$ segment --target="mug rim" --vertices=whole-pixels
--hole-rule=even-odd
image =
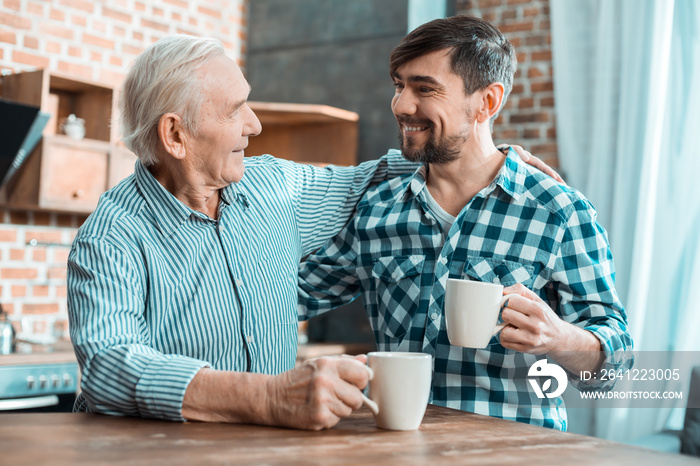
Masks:
[[[450,282],[463,283],[478,284],[479,286],[484,285],[492,287],[499,287],[503,288],[504,286],[505,285],[485,281],[466,279],[452,278],[448,278],[447,281]]]
[[[408,352],[386,351],[374,351],[367,353],[367,357],[390,358],[417,359],[433,358],[431,354],[420,352]]]

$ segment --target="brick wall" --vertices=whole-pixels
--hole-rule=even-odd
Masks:
[[[0,70],[4,72],[44,68],[117,86],[121,81],[126,65],[148,45],[167,34],[182,33],[215,37],[221,40],[231,56],[241,61],[245,54],[244,45],[246,38],[246,0],[102,0],[98,2],[87,0],[0,0]]]
[[[100,0],[0,0],[0,70],[3,74],[45,68],[76,77],[118,86],[129,63],[148,45],[167,34],[182,33],[215,37],[222,40],[230,56],[242,64],[247,36],[247,0]],[[13,320],[38,321],[48,319],[57,319],[57,334],[66,336],[66,260],[72,239],[86,216],[0,209],[0,302],[12,315]]]
[[[63,337],[67,336],[66,311],[66,262],[71,243],[78,226],[84,220],[83,216],[38,212],[0,210],[0,301],[5,311],[10,312],[14,321],[22,319],[34,328],[47,319],[56,320],[55,330],[56,336]]]
[[[558,166],[556,139],[549,3],[549,0],[457,0],[455,10],[457,14],[467,14],[480,17],[490,22],[500,29],[516,49],[518,60],[518,70],[514,82],[513,90],[504,108],[494,126],[494,140],[498,142],[518,143],[554,167]]]

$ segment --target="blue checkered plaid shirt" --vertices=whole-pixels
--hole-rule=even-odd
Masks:
[[[596,221],[596,214],[590,203],[577,191],[559,184],[523,162],[512,150],[495,180],[480,192],[460,212],[446,237],[426,204],[425,166],[414,173],[393,179],[369,190],[358,205],[356,216],[336,238],[302,264],[300,272],[300,316],[301,320],[348,302],[362,294],[379,350],[426,352],[435,357],[431,403],[463,410],[565,430],[566,413],[562,398],[537,398],[527,380],[528,367],[543,357],[505,349],[495,336],[486,349],[476,350],[449,345],[444,317],[445,286],[448,278],[463,278],[512,285],[520,282],[545,299],[562,319],[592,332],[600,340],[605,356],[604,369],[627,369],[633,362],[626,351],[632,349],[625,313],[614,287],[614,269],[606,233]],[[582,390],[611,388],[611,382],[584,383],[571,373],[569,382]]]

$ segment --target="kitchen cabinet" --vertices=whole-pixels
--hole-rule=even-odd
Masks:
[[[77,144],[67,136],[57,135],[47,136],[45,135],[37,148],[30,156],[18,174],[8,193],[6,203],[16,208],[74,212],[90,212],[95,208],[99,196],[107,189],[107,170],[111,148],[109,143],[96,140],[84,140]]]
[[[25,160],[11,180],[0,188],[0,203],[13,208],[85,213],[91,212],[96,205],[100,194],[109,188],[108,170],[113,153],[117,151],[116,140],[116,129],[113,125],[116,95],[113,89],[104,85],[71,78],[45,70],[22,72],[2,77],[2,98],[35,106],[52,115],[43,132],[43,138],[34,150]],[[72,139],[60,133],[60,123],[72,113],[85,121],[85,137],[81,140]]]

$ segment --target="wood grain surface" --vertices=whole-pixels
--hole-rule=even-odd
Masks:
[[[91,414],[50,413],[46,414],[0,414],[0,464],[15,465],[83,465],[118,464],[139,465],[222,464],[403,465],[473,464],[477,465],[514,464],[520,465],[571,464],[617,465],[622,464],[700,464],[700,460],[686,456],[665,454],[586,436],[564,433],[543,428],[430,405],[420,430],[404,432],[386,431],[377,428],[370,412],[364,407],[332,429],[316,432],[258,426],[209,423],[178,423]]]

